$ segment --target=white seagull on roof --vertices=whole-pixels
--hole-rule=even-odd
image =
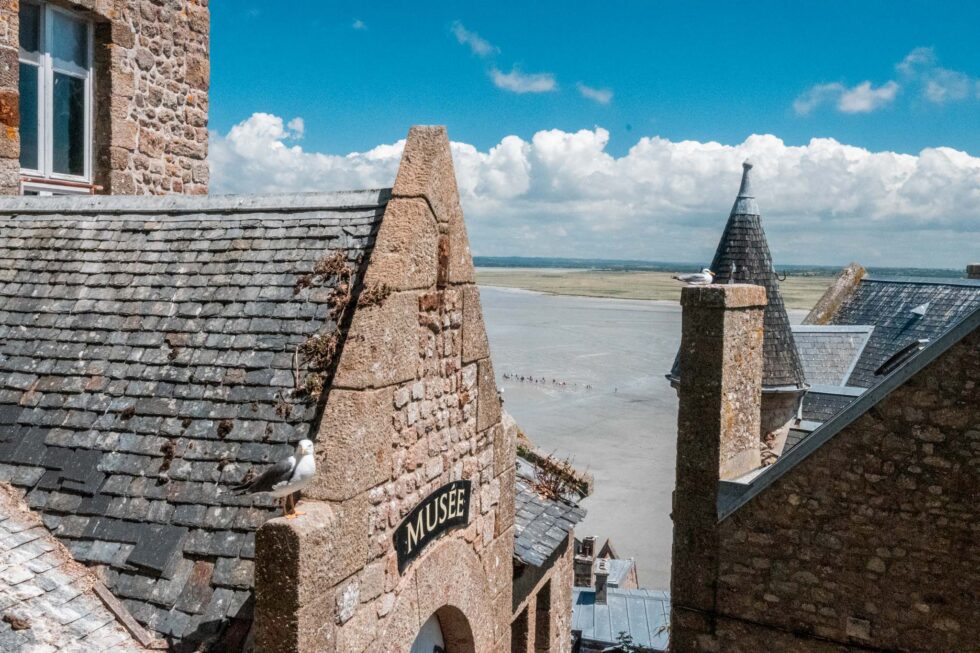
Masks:
[[[707,285],[712,283],[715,275],[709,268],[703,268],[699,273],[675,275],[671,278],[681,281],[690,285]]]
[[[308,486],[315,474],[315,460],[312,441],[305,439],[299,442],[294,454],[280,461],[267,469],[258,477],[235,486],[233,490],[240,494],[265,492],[279,499],[286,519],[292,519],[305,513],[295,510],[295,502],[290,506],[290,500],[294,494]]]

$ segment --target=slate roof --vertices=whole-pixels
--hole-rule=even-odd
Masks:
[[[718,509],[719,519],[726,518],[778,480],[785,474],[791,473],[794,467],[839,433],[873,408],[899,387],[962,340],[980,329],[980,305],[971,311],[934,338],[927,346],[917,351],[889,373],[800,441],[791,449],[786,450],[775,463],[748,478],[747,482],[723,481],[719,483]]]
[[[629,558],[623,559],[610,558],[606,560],[609,573],[606,583],[611,587],[618,587],[624,583],[628,578],[630,573],[635,566],[635,561]]]
[[[534,566],[542,566],[567,538],[573,530],[575,525],[585,517],[586,511],[570,501],[546,498],[533,489],[527,477],[534,472],[529,470],[530,464],[518,457],[518,474],[516,484],[515,507],[515,541],[514,556],[523,563]]]
[[[828,420],[846,407],[862,394],[867,389],[848,386],[814,386],[804,397],[802,405],[802,419],[815,422],[823,422]]]
[[[807,384],[844,385],[855,366],[874,328],[867,325],[841,325],[835,326],[813,325],[793,325],[792,330],[797,349],[804,371]]]
[[[934,339],[980,306],[980,280],[929,278],[885,278],[865,276],[828,321],[833,325],[873,325],[874,329],[853,371],[847,381],[848,385],[870,387],[880,380],[874,372],[894,354],[919,339]],[[911,311],[927,304],[924,315],[917,315]]]
[[[618,643],[619,632],[625,632],[632,636],[634,644],[658,651],[667,651],[669,632],[670,603],[669,592],[645,589],[627,589],[607,588],[607,604],[595,604],[595,590],[587,588],[574,588],[572,630],[580,632],[583,643],[604,646],[612,646]]]
[[[287,416],[276,404],[293,385],[293,352],[311,334],[332,332],[328,287],[317,286],[295,293],[296,281],[321,258],[340,250],[352,264],[366,259],[390,192],[366,191],[349,193],[236,197],[161,197],[5,198],[0,201],[0,477],[27,492],[27,502],[80,562],[106,565],[105,582],[141,623],[187,648],[221,634],[230,641],[244,636],[250,622],[255,529],[277,513],[274,499],[233,496],[227,487],[290,452],[297,440],[315,436],[316,406],[297,401]]]
[[[747,162],[743,164],[743,176],[739,192],[710,267],[715,274],[714,284],[745,283],[763,286],[766,290],[768,302],[764,312],[763,375],[763,389],[789,390],[806,387],[805,377],[781,294],[751,183],[751,164]],[[681,373],[678,353],[669,377],[676,382]]]
[[[0,620],[0,651],[104,651],[114,653],[139,652],[149,650],[133,637],[97,594],[99,583],[93,572],[74,561],[68,551],[45,528],[36,514],[32,513],[16,491],[6,484],[0,484],[0,611],[10,620]]]

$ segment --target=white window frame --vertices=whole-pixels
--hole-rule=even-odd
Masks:
[[[94,187],[84,184],[60,184],[47,181],[31,180],[24,179],[21,183],[21,194],[25,195],[29,193],[41,196],[66,195],[89,195],[93,193]]]
[[[21,4],[30,4],[40,7],[39,41],[39,55],[31,55],[19,49],[19,62],[36,66],[38,70],[38,169],[21,168],[21,173],[25,176],[81,183],[90,183],[92,179],[92,166],[94,98],[94,27],[93,22],[76,13],[40,0],[21,0]],[[50,118],[53,114],[53,84],[55,71],[84,80],[84,173],[80,175],[53,172],[53,123]],[[52,21],[49,16],[56,11],[86,24],[87,29],[88,65],[84,78],[76,71],[56,68],[51,53]],[[66,186],[58,187],[52,186],[51,190],[58,195],[64,192],[79,192],[75,189],[68,191]],[[33,186],[39,185],[32,181]]]

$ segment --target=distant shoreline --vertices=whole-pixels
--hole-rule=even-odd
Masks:
[[[673,272],[640,270],[603,270],[582,268],[482,267],[476,268],[477,284],[485,286],[526,290],[555,295],[678,303],[683,284],[671,278]],[[788,276],[781,283],[781,289],[786,307],[792,309],[809,310],[816,302],[833,280],[833,275],[826,274],[819,276]]]
[[[474,256],[474,263],[477,268],[497,269],[553,270],[570,271],[587,270],[597,272],[666,272],[673,273],[699,271],[706,263],[691,263],[637,260],[502,256]],[[893,277],[897,276],[936,277],[944,278],[961,276],[964,270],[956,268],[884,267],[866,266],[869,273],[878,276]],[[800,264],[782,265],[776,264],[776,270],[781,275],[800,277],[833,277],[840,271],[845,265],[804,265]]]

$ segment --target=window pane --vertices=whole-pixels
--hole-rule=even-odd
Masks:
[[[59,73],[54,73],[52,108],[53,157],[52,168],[55,173],[78,175],[84,175],[85,143],[85,83],[82,79]]]
[[[20,48],[26,52],[35,53],[39,52],[40,48],[40,38],[39,34],[40,20],[40,9],[38,5],[21,2],[19,13],[19,38]]]
[[[58,11],[48,11],[52,21],[52,42],[49,46],[56,65],[63,66],[67,63],[84,69],[88,67],[88,56],[87,27],[85,23]]]
[[[19,67],[19,89],[20,135],[21,141],[20,162],[21,168],[38,169],[38,68],[32,65],[21,63]]]

